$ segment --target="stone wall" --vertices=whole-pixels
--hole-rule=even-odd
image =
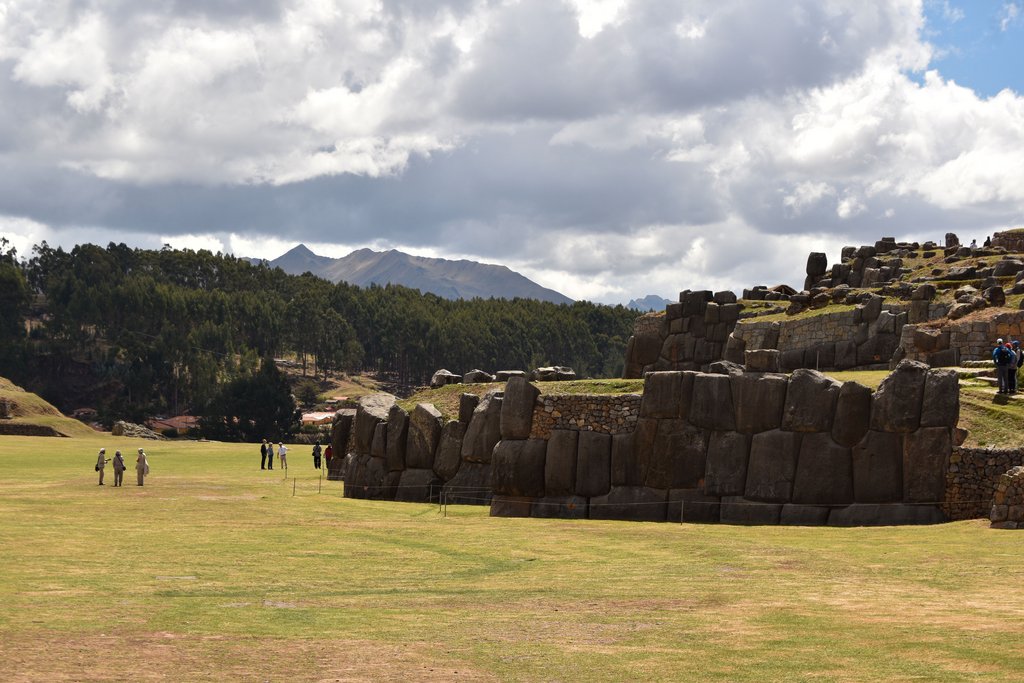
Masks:
[[[901,357],[926,362],[934,366],[947,366],[973,360],[989,360],[997,338],[1009,339],[1021,339],[1024,334],[1024,311],[1006,310],[983,319],[969,319],[953,321],[941,326],[927,325],[906,325],[902,328],[899,345]]]
[[[634,328],[634,334],[628,341],[624,366],[623,378],[640,378],[648,371],[681,370],[699,370],[723,358],[726,341],[738,322],[741,308],[733,292],[685,291],[680,294],[680,301],[667,306],[663,316],[642,316]]]
[[[636,394],[620,395],[543,395],[534,409],[531,434],[531,438],[548,439],[552,430],[558,429],[563,430],[593,431],[610,434],[628,433],[634,431],[640,408],[641,396]]]
[[[992,247],[1002,247],[1011,252],[1024,252],[1024,231],[1018,230],[999,232],[993,233],[991,244]]]
[[[492,516],[588,517],[593,519],[676,520],[754,524],[849,525],[941,522],[948,464],[960,408],[956,373],[906,361],[873,392],[855,382],[839,383],[811,370],[798,370],[790,376],[768,373],[711,374],[686,371],[648,373],[635,432],[615,435],[552,429],[548,440],[509,436],[504,428],[494,452]]]
[[[960,447],[953,451],[946,476],[946,488],[943,510],[950,520],[985,518],[989,515],[1000,477],[1010,469],[1024,464],[1024,450],[973,448]]]
[[[1024,466],[1016,466],[1000,476],[997,482],[991,508],[990,519],[993,528],[1017,529],[1024,528]]]

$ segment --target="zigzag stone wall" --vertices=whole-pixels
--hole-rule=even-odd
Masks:
[[[790,376],[768,373],[711,374],[686,371],[648,373],[636,430],[631,434],[610,435],[554,429],[547,442],[505,435],[495,448],[492,515],[581,517],[657,521],[675,520],[753,524],[850,525],[942,522],[947,468],[960,412],[956,373],[906,361],[874,392],[854,382],[839,383],[811,370],[798,370]]]
[[[395,405],[392,396],[363,399],[355,416],[335,422],[335,449],[347,453],[331,476],[344,478],[347,497],[427,502],[444,497],[451,503],[490,503],[491,515],[758,524],[847,525],[943,522],[950,454],[958,435],[959,398],[955,373],[904,360],[875,392],[854,382],[839,383],[815,371],[802,369],[790,375],[733,371],[731,375],[672,370],[647,374],[643,397],[560,397],[558,401],[542,400],[538,389],[521,377],[509,379],[504,392],[492,392],[481,399],[465,394],[458,419],[445,422],[432,406],[420,403],[410,414]],[[555,404],[579,414],[559,428],[538,424]],[[593,421],[616,406],[636,415],[601,427]]]

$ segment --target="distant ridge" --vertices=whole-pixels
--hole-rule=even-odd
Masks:
[[[651,294],[642,298],[632,300],[625,306],[631,309],[644,312],[653,311],[661,311],[673,301],[665,299],[658,295]]]
[[[344,282],[360,286],[394,284],[429,292],[448,299],[495,298],[527,298],[569,305],[573,300],[553,290],[541,286],[504,266],[480,263],[467,260],[452,260],[414,256],[397,250],[379,252],[368,249],[359,249],[339,259],[317,255],[301,243],[281,256],[268,262],[271,267],[278,267],[287,273],[296,275],[309,272],[334,282]],[[258,263],[262,259],[249,259]]]

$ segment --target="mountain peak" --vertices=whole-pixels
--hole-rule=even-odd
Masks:
[[[395,284],[453,299],[488,298],[527,298],[569,305],[573,300],[553,290],[545,288],[504,266],[487,264],[465,260],[456,261],[444,259],[414,256],[394,249],[380,252],[365,248],[354,251],[342,258],[332,258],[317,255],[301,243],[270,263],[271,267],[278,267],[290,274],[301,274],[307,271],[334,282],[342,281],[359,286]]]

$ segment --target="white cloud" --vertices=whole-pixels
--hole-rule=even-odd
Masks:
[[[1000,16],[1000,30],[1005,32],[1014,24],[1018,21],[1021,15],[1021,5],[1014,2],[1004,3]]]
[[[686,3],[615,0],[317,0],[95,5],[81,11],[73,2],[0,2],[0,214],[30,217],[53,238],[132,239],[139,247],[171,243],[272,259],[302,241],[324,255],[341,256],[359,245],[503,263],[571,295],[609,300],[700,287],[737,289],[801,274],[809,242],[865,242],[931,224],[939,240],[948,229],[989,230],[1019,222],[1024,209],[1024,98],[1008,90],[988,100],[928,69],[935,54],[925,35],[921,0],[696,0]],[[934,3],[948,23],[963,20],[963,3]],[[1003,6],[1004,29],[1021,16],[1018,1]]]
[[[206,250],[212,253],[225,253],[225,246],[223,241],[219,237],[209,234],[179,234],[173,235],[160,236],[160,240],[162,244],[168,245],[175,249],[190,249],[194,251]]]
[[[50,234],[48,226],[24,217],[0,215],[0,236],[8,241],[11,247],[15,248],[19,259],[27,259],[32,257],[32,247],[48,239]]]

